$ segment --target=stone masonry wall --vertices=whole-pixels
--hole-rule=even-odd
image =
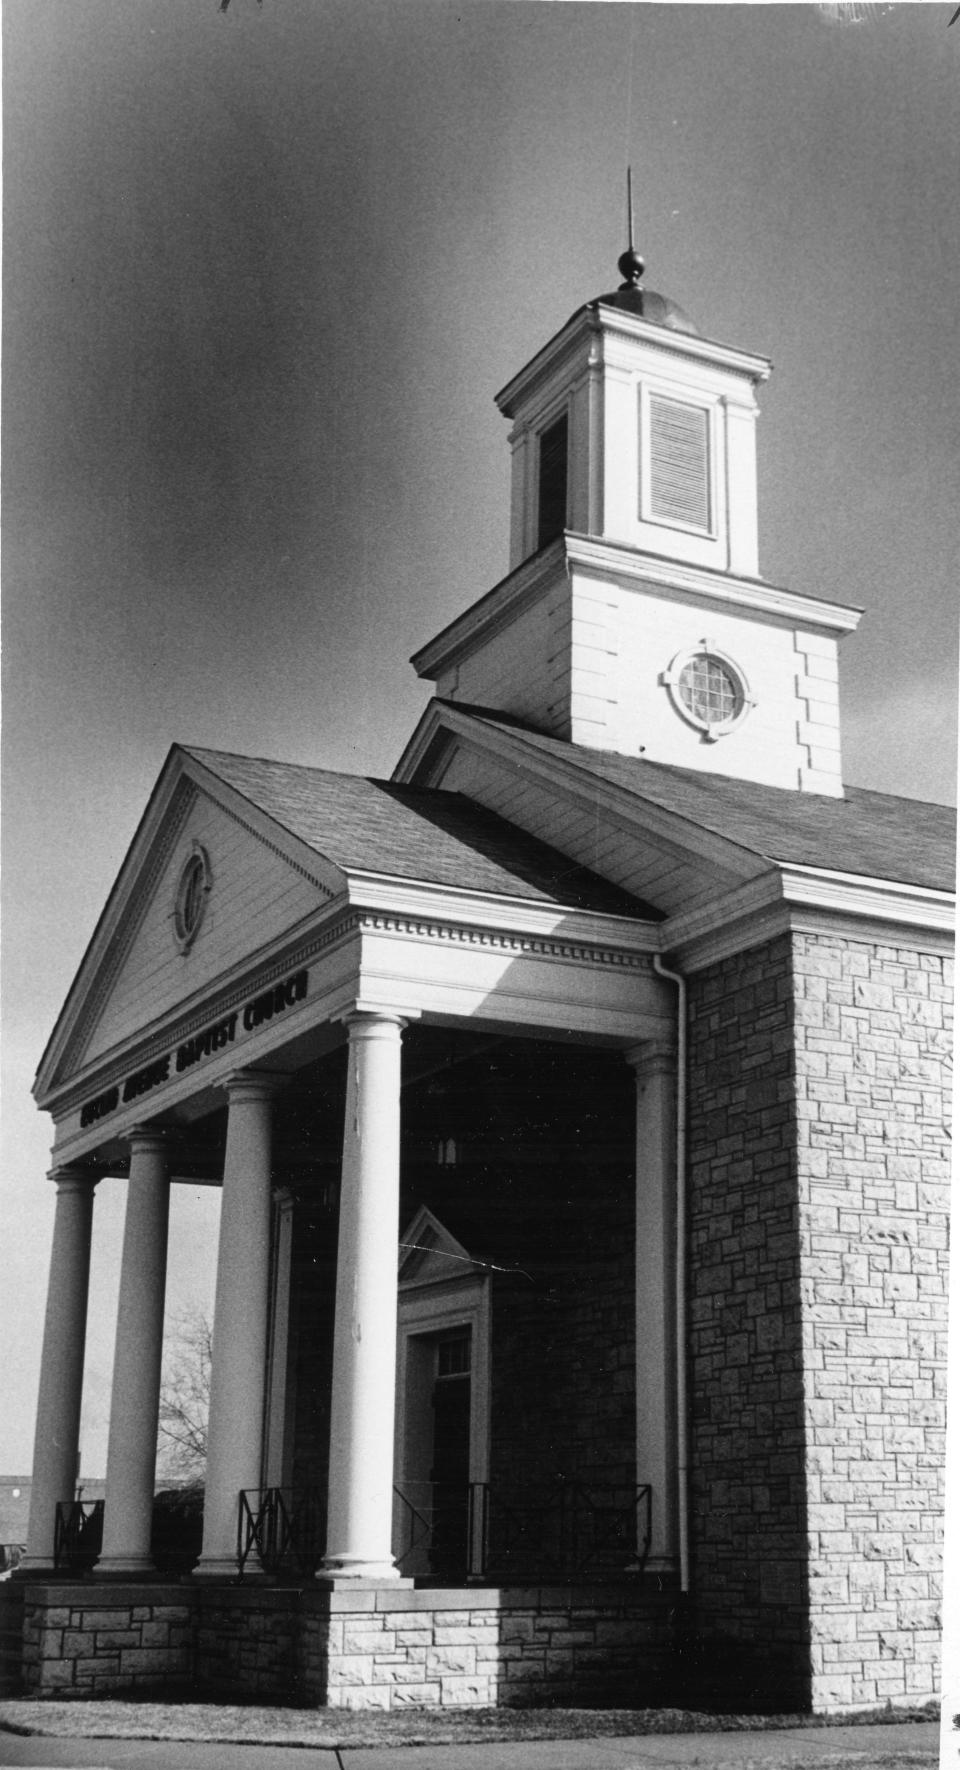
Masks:
[[[802,1278],[813,1702],[827,1708],[918,1701],[934,1694],[937,1678],[945,1395],[948,1142],[944,1127],[948,1105],[952,961],[912,946],[798,935],[795,940],[800,1225]]]
[[[948,1143],[945,1130],[952,965],[937,951],[812,933],[785,937],[724,961],[690,979],[690,1342],[695,1640],[723,1686],[762,1706],[790,1700],[824,1711],[921,1700],[936,1690],[944,1412]]]
[[[704,1664],[718,1670],[718,1692],[761,1707],[804,1705],[809,1695],[802,1344],[793,1069],[793,990],[789,936],[724,960],[691,978],[689,997],[689,1208],[691,1451],[691,1526],[695,1625]]]
[[[298,1697],[301,1691],[299,1592],[275,1588],[253,1581],[238,1587],[200,1586],[195,1597],[194,1676],[199,1686],[209,1693],[227,1698],[240,1692],[267,1701],[283,1701]]]
[[[253,1696],[353,1708],[521,1705],[563,1699],[650,1702],[662,1700],[671,1676],[673,1618],[669,1599],[634,1585],[586,1588],[420,1590],[392,1585],[357,1592],[251,1584],[241,1586],[131,1587],[31,1586],[26,1589],[25,1682],[29,1694],[92,1697],[138,1686],[180,1685],[224,1699]]]
[[[158,1682],[188,1680],[193,1670],[192,1598],[179,1587],[143,1586],[132,1593],[130,1587],[101,1585],[85,1587],[77,1583],[26,1589],[23,1630],[23,1676],[26,1692],[87,1697]]]
[[[671,1617],[667,1601],[624,1586],[592,1589],[536,1588],[531,1590],[385,1591],[366,1593],[367,1609],[358,1609],[359,1594],[331,1593],[329,1614],[313,1606],[304,1616],[305,1694],[334,1707],[522,1706],[559,1700],[646,1702],[661,1696],[671,1667]],[[326,1698],[319,1694],[326,1675]]]

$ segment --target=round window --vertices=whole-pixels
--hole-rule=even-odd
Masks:
[[[743,674],[737,665],[705,640],[698,648],[677,655],[668,670],[661,675],[661,683],[668,688],[675,708],[682,717],[701,731],[706,741],[713,741],[733,730],[754,704]]]
[[[732,673],[717,657],[704,653],[690,660],[681,669],[678,682],[679,694],[689,712],[705,725],[727,724],[737,715],[741,698],[739,686]]]
[[[176,895],[174,914],[174,924],[176,936],[181,951],[186,951],[192,943],[200,927],[211,885],[209,862],[206,852],[196,843],[181,872]]]

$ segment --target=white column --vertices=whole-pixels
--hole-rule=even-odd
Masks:
[[[646,1570],[673,1575],[678,1567],[678,1552],[675,1293],[676,1052],[673,1048],[651,1042],[639,1045],[625,1054],[636,1076],[636,1213],[635,1217],[636,1323],[636,1402],[637,1482],[652,1485],[652,1540]]]
[[[273,1078],[242,1071],[227,1081],[228,1117],[213,1334],[202,1556],[194,1573],[202,1577],[229,1577],[237,1574],[237,1541],[240,1492],[261,1487],[270,1266],[271,1162],[271,1098],[278,1084]]]
[[[270,1339],[264,1457],[264,1486],[283,1487],[289,1485],[289,1469],[292,1422],[290,1418],[293,1390],[290,1368],[290,1324],[291,1278],[294,1196],[290,1190],[281,1187],[274,1192],[273,1264],[271,1290]]]
[[[398,1577],[391,1550],[392,1533],[400,1145],[401,1019],[374,1013],[357,1013],[348,1020],[349,1044],[336,1288],[327,1548],[322,1574],[379,1581]]]
[[[64,1167],[53,1171],[57,1194],[39,1385],[27,1551],[22,1566],[27,1570],[53,1568],[56,1506],[75,1497],[78,1468],[79,1435],[95,1178],[81,1168]]]
[[[137,1127],[129,1133],[130,1163],[121,1269],[107,1461],[103,1548],[96,1570],[101,1575],[124,1575],[153,1571],[150,1547],[156,1463],[169,1207],[169,1183],[163,1134],[145,1127]]]

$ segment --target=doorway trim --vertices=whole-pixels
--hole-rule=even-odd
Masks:
[[[485,1483],[489,1480],[491,1396],[491,1277],[425,1206],[416,1215],[402,1236],[399,1278],[395,1430],[395,1482],[402,1489],[404,1484],[409,1414],[407,1387],[412,1340],[439,1336],[456,1329],[469,1328],[471,1339],[471,1388],[470,1392],[469,1483]]]

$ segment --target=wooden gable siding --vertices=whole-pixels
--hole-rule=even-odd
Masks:
[[[560,735],[567,735],[571,645],[569,593],[566,581],[522,611],[502,631],[488,636],[473,654],[461,659],[456,671],[438,681],[438,692],[444,696],[494,708],[537,722]]]
[[[260,837],[212,801],[200,795],[176,839],[96,1021],[83,1058],[94,1060],[215,980],[251,953],[280,937],[325,901],[324,888],[299,872],[287,859],[271,850]],[[204,846],[210,861],[212,885],[200,929],[191,948],[183,955],[178,949],[173,926],[174,901],[181,870],[195,840]]]
[[[443,789],[462,792],[620,887],[672,915],[715,896],[718,884],[717,869],[677,855],[651,837],[605,822],[602,813],[593,813],[518,775],[508,764],[461,747],[443,775]]]

